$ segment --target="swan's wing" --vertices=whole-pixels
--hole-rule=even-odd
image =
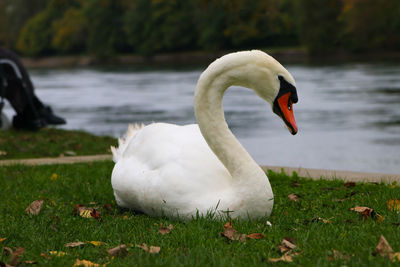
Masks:
[[[208,194],[218,196],[212,192],[219,192],[231,186],[231,176],[206,143],[197,125],[176,126],[171,124],[157,123],[146,126],[136,133],[133,137],[126,141],[124,149],[116,163],[112,176],[112,184],[115,192],[116,198],[120,205],[148,212],[148,208],[156,206],[162,203],[176,207],[184,206],[184,203],[196,201],[198,197],[202,199],[201,203],[208,202],[203,200]]]

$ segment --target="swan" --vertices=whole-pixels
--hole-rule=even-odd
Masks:
[[[249,219],[269,216],[273,207],[273,193],[268,178],[265,173],[234,136],[226,123],[222,106],[223,95],[227,88],[234,85],[253,89],[258,96],[271,104],[273,112],[282,118],[289,131],[294,135],[298,130],[293,113],[292,104],[298,101],[294,78],[279,62],[262,51],[254,50],[228,54],[216,60],[201,74],[196,87],[194,101],[195,116],[198,124],[180,126],[172,124],[156,123],[141,127],[129,125],[125,140],[119,139],[119,148],[111,147],[115,164],[112,172],[111,181],[116,201],[119,206],[141,212],[151,216],[163,216],[187,219],[212,213],[222,216],[229,214],[230,218],[239,218]]]

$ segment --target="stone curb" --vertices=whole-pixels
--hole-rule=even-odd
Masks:
[[[261,166],[265,171],[270,170],[280,173],[282,170],[289,175],[295,172],[301,177],[310,178],[315,180],[322,179],[332,180],[337,179],[346,181],[363,182],[378,182],[391,183],[396,181],[400,183],[400,174],[390,174],[370,173],[347,171],[328,170],[305,168],[299,168],[275,166]],[[112,155],[108,154],[102,155],[78,156],[51,158],[19,159],[5,160],[0,160],[0,166],[4,166],[20,164],[27,165],[38,165],[61,164],[86,163],[88,162],[99,161],[112,160]]]

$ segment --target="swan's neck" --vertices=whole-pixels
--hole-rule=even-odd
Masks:
[[[240,78],[242,71],[238,66],[231,66],[227,68],[209,68],[204,72],[200,78],[196,88],[194,109],[197,121],[202,134],[211,149],[232,175],[234,185],[242,187],[243,186],[261,187],[268,186],[269,188],[269,183],[264,172],[248,153],[235,137],[228,127],[224,115],[222,104],[223,96],[227,88],[233,85],[246,86],[242,81],[245,77]]]

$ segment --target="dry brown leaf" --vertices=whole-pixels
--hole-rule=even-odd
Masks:
[[[46,258],[47,259],[51,259],[51,255],[50,257],[49,255],[45,253],[41,253],[40,256],[42,256]]]
[[[74,242],[68,243],[64,246],[67,247],[72,248],[76,247],[80,247],[85,245],[85,243],[83,242],[77,241],[79,242]]]
[[[300,185],[297,180],[295,182],[294,180],[291,184],[292,187],[299,187]]]
[[[354,208],[350,208],[350,210],[354,211],[361,214],[361,216],[365,219],[369,218],[370,217],[377,220],[378,222],[382,222],[384,219],[382,216],[375,212],[372,208],[359,206],[355,206]]]
[[[109,256],[113,257],[114,256],[123,256],[127,254],[128,253],[127,248],[125,244],[121,244],[123,245],[120,245],[111,249],[107,249]]]
[[[0,238],[0,242],[2,242],[8,238]]]
[[[168,234],[172,231],[173,227],[173,226],[171,223],[168,227],[164,227],[163,224],[160,224],[160,226],[159,233],[163,235]]]
[[[84,260],[76,259],[76,261],[74,265],[72,266],[74,267],[78,266],[91,267],[100,267],[100,265],[96,263],[86,260]],[[104,264],[103,266],[105,266]]]
[[[333,256],[328,256],[328,260],[331,261],[335,260],[333,259],[344,260],[350,260],[350,255],[345,255],[341,252],[336,250],[333,250]]]
[[[289,200],[297,202],[299,200],[299,196],[293,193],[288,195]]]
[[[291,253],[286,253],[279,258],[271,258],[267,260],[270,262],[293,262],[293,257],[299,255],[299,253],[295,253],[289,254]]]
[[[112,204],[109,204],[107,203],[103,205],[103,208],[108,211],[113,211],[113,209],[111,205]]]
[[[4,156],[8,154],[6,153],[8,152],[0,150],[0,156]]]
[[[279,247],[280,252],[283,253],[287,253],[292,251],[296,246],[296,245],[292,243],[294,241],[290,240],[291,241],[287,240],[290,238],[287,239],[285,238],[281,241],[281,245]]]
[[[78,215],[84,218],[94,218],[99,220],[100,222],[102,219],[100,213],[96,208],[86,207],[81,204],[78,204],[74,206],[74,215]]]
[[[351,187],[355,187],[356,185],[356,183],[354,182],[345,182],[344,186],[348,188]]]
[[[7,253],[11,254],[11,258],[9,262],[9,265],[12,266],[18,266],[20,258],[20,257],[24,252],[24,248],[20,247],[16,248],[14,251],[10,248],[6,247],[4,247],[4,251],[7,251]]]
[[[27,214],[38,215],[41,209],[44,202],[43,200],[35,200],[27,207],[25,211]]]
[[[398,199],[392,199],[390,200],[386,203],[387,207],[390,211],[395,211],[399,212],[400,210],[400,200]]]
[[[383,257],[387,257],[390,259],[392,259],[394,253],[391,247],[383,235],[381,235],[379,239],[378,244],[375,250],[374,249],[373,255],[378,255],[378,254]]]
[[[368,207],[356,206],[353,208],[351,208],[349,209],[358,213],[362,213],[367,210],[371,210],[372,209]]]
[[[160,251],[160,247],[154,246],[150,246],[150,248],[148,248],[147,244],[143,243],[140,245],[136,245],[139,247],[146,251],[146,252],[156,254],[154,253],[159,253]]]
[[[247,238],[252,239],[258,239],[265,238],[266,236],[266,235],[259,233],[253,233],[248,235],[247,234]]]
[[[232,228],[232,226],[230,222],[229,222],[224,225],[224,227],[225,229],[223,233],[221,233],[222,236],[234,241],[235,240],[242,242],[245,242],[246,240],[246,234],[242,234],[238,233],[238,231]]]

